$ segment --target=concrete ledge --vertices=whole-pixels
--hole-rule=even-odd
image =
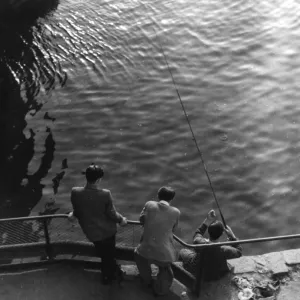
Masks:
[[[127,265],[123,266],[122,264],[122,268],[126,273],[126,278],[130,280],[134,280],[139,274],[137,267],[134,265]]]
[[[284,257],[282,253],[283,252],[272,252],[274,253],[269,253],[262,256],[266,259],[268,266],[268,270],[269,268],[271,272],[276,275],[287,273],[289,271],[287,266],[286,266]]]
[[[228,260],[229,265],[233,267],[232,274],[254,273],[256,272],[261,274],[266,273],[271,273],[276,275],[288,273],[289,271],[287,264],[291,265],[300,263],[300,250],[295,251],[293,250],[282,252],[275,252],[266,254],[259,256],[244,256],[236,259]]]
[[[289,265],[293,265],[300,264],[300,249],[295,249],[291,250],[287,250],[282,252],[283,254],[284,259],[286,264]]]
[[[258,256],[246,256],[227,261],[234,269],[232,273],[218,281],[201,285],[200,299],[219,300],[235,300],[239,290],[232,283],[233,277],[245,278],[249,281],[254,280],[261,281],[268,280],[273,281],[272,275],[283,275],[280,280],[283,278],[291,278],[292,274],[296,274],[297,270],[294,266],[300,264],[300,249],[269,253]],[[100,258],[88,256],[82,254],[92,254],[88,251],[75,251],[67,254],[68,251],[62,251],[63,253],[56,256],[56,259],[49,261],[45,261],[42,256],[38,255],[41,251],[34,251],[35,257],[17,257],[9,262],[5,265],[0,265],[0,270],[3,272],[18,271],[28,269],[43,268],[63,262],[66,267],[68,265],[81,268],[84,270],[99,272],[100,268]],[[188,291],[189,297],[191,296],[189,291],[193,290],[193,285],[189,284],[194,281],[189,278],[186,282],[176,273],[178,268],[182,274],[182,267],[180,263],[175,263],[172,266],[176,280],[175,279],[171,290],[173,295],[180,296],[182,292]],[[122,260],[119,262],[126,273],[125,277],[129,284],[136,284],[131,281],[135,281],[138,286],[139,281],[138,276],[139,273],[135,264],[130,263],[130,265],[125,264]],[[300,282],[291,285],[287,289],[285,280],[281,282],[283,288],[280,300],[285,300],[290,299],[286,295],[298,293],[298,285],[300,288]],[[157,274],[158,268],[152,265],[153,277]],[[84,248],[92,248],[88,245],[83,245],[81,250],[87,250]],[[212,297],[203,298],[208,292]],[[294,297],[290,300],[298,299]],[[124,249],[128,251],[132,249]]]
[[[253,256],[253,258],[256,264],[256,271],[261,274],[268,273],[271,271],[268,268],[268,264],[264,256],[260,255],[258,256]]]
[[[235,274],[248,273],[252,273],[256,271],[256,264],[252,256],[246,256],[230,260],[228,261],[229,265],[233,267],[232,273]]]

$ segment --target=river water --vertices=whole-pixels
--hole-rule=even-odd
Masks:
[[[286,234],[299,233],[300,127],[299,77],[300,73],[300,3],[295,0],[233,0],[175,0],[171,1],[127,0],[122,1],[108,0],[63,0],[46,15],[27,25],[1,23],[0,75],[2,133],[1,216],[16,216],[69,211],[71,207],[69,197],[71,187],[84,184],[82,172],[89,163],[94,162],[104,166],[105,175],[102,185],[112,191],[118,209],[130,219],[137,219],[145,202],[156,197],[157,189],[164,184],[176,188],[176,197],[173,204],[181,210],[181,236],[188,241],[209,210],[216,207],[210,187],[186,121],[161,49],[163,49],[187,111],[226,221],[239,238],[251,238]],[[260,253],[300,246],[296,240],[244,246],[246,253]]]

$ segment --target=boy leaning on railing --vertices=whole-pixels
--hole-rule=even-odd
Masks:
[[[120,282],[123,278],[123,272],[117,263],[115,258],[116,248],[116,243],[117,223],[124,227],[127,223],[127,219],[117,212],[113,203],[113,199],[110,190],[103,189],[98,186],[104,174],[104,172],[102,168],[92,163],[86,170],[85,175],[87,181],[85,187],[73,187],[71,194],[71,199],[73,210],[69,215],[69,219],[77,218],[82,229],[86,236],[94,245],[98,256],[101,257],[101,262],[102,284],[110,284],[116,279]]]

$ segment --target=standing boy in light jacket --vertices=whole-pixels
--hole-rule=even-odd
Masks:
[[[142,281],[149,286],[152,286],[154,294],[159,295],[167,294],[174,278],[171,266],[172,262],[176,261],[177,257],[173,239],[173,233],[179,222],[180,212],[177,208],[170,205],[175,195],[175,191],[169,187],[161,187],[158,192],[158,201],[148,201],[145,205],[140,216],[140,221],[143,225],[144,229],[140,244],[137,247],[135,251],[135,259]],[[157,265],[159,269],[159,272],[156,280],[152,283],[151,270],[151,264]]]

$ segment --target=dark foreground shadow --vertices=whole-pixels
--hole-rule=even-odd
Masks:
[[[3,293],[7,293],[5,299],[13,299],[13,295],[18,293],[21,299],[27,299],[37,300],[42,298],[46,300],[59,299],[74,299],[121,300],[150,300],[154,299],[171,300],[180,300],[179,296],[172,292],[167,296],[155,298],[151,293],[141,288],[138,278],[134,279],[125,280],[121,287],[116,284],[109,286],[105,286],[101,284],[101,277],[99,272],[84,270],[75,266],[63,264],[58,264],[50,266],[43,270],[39,270],[17,274],[11,274],[3,277],[0,283]]]
[[[57,8],[58,4],[59,4],[59,0],[0,0],[0,21],[8,23],[14,26],[18,23],[23,25],[25,24],[29,25],[34,23],[38,18],[42,18],[46,16],[52,11]]]
[[[35,7],[31,9],[24,1],[13,1],[20,4],[17,8],[10,8],[3,10],[3,2],[0,6],[0,15],[4,13],[4,17],[0,17],[0,135],[1,139],[0,150],[0,218],[28,216],[33,208],[41,199],[44,186],[42,181],[47,175],[51,167],[55,151],[55,141],[49,123],[56,121],[47,112],[44,117],[46,125],[38,130],[45,132],[44,147],[38,168],[33,174],[29,174],[28,170],[30,162],[37,157],[34,150],[36,134],[33,129],[27,127],[26,117],[35,115],[42,107],[43,103],[38,98],[41,88],[46,92],[54,88],[56,81],[56,66],[46,46],[42,44],[43,17],[57,7],[59,1],[43,0]],[[0,244],[13,244],[17,241],[28,242],[39,242],[41,228],[33,231],[33,225],[29,222],[17,222],[12,225],[8,224],[1,227]],[[60,181],[64,175],[64,170],[53,179],[53,189],[55,195]],[[57,208],[50,205],[41,214],[56,212]],[[61,86],[65,83],[66,78],[62,78],[59,82]],[[4,261],[0,263],[11,263],[11,258]],[[31,1],[31,5],[36,1]]]
[[[45,0],[40,2],[38,6],[33,9],[26,15],[27,10],[35,1],[31,2],[29,6],[25,3],[31,1],[13,1],[20,3],[18,8],[8,8],[7,15],[13,14],[14,18],[20,17],[17,22],[13,22],[14,19],[0,18],[0,135],[1,139],[0,156],[0,218],[25,216],[29,215],[32,208],[38,203],[42,196],[43,185],[41,181],[47,175],[53,161],[55,149],[55,142],[50,128],[45,124],[45,128],[40,129],[45,131],[47,135],[44,142],[44,151],[38,168],[34,174],[28,174],[28,168],[30,161],[35,158],[34,146],[36,133],[30,128],[25,136],[25,130],[27,126],[26,115],[34,116],[41,108],[43,104],[38,101],[37,96],[42,86],[47,91],[53,87],[55,73],[48,70],[56,70],[51,56],[47,57],[36,41],[36,36],[43,25],[41,20],[36,24],[36,17],[42,17],[57,7],[59,1]],[[4,2],[2,2],[0,13],[4,14]],[[49,115],[45,115],[45,119],[49,122]]]

